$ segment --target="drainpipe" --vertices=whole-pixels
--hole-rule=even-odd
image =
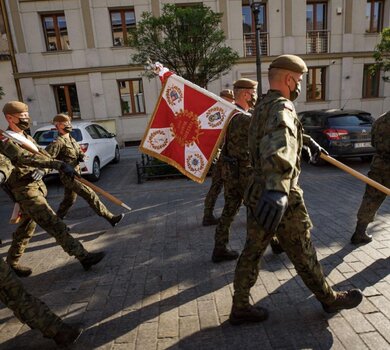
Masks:
[[[0,0],[0,4],[1,10],[3,17],[8,44],[10,52],[12,69],[14,76],[18,73],[18,69],[16,60],[15,55],[15,51],[12,38],[9,22],[8,12],[6,7],[5,0]],[[14,78],[16,88],[19,101],[23,101],[23,99],[21,89],[20,82],[18,78]]]

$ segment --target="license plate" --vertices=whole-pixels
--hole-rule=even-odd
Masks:
[[[367,148],[372,146],[371,143],[372,142],[363,142],[359,143],[355,143],[354,145],[354,148]]]

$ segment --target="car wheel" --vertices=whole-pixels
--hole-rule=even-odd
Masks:
[[[98,158],[96,157],[95,157],[93,162],[92,169],[92,174],[88,175],[89,180],[93,182],[97,181],[100,179],[101,171],[100,166],[100,162]]]
[[[363,162],[371,162],[373,157],[374,156],[362,156],[361,159]]]
[[[115,150],[115,155],[113,161],[112,159],[112,163],[119,163],[120,161],[120,154],[119,147],[116,147]]]

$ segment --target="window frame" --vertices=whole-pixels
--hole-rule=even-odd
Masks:
[[[57,113],[64,113],[68,115],[71,119],[81,119],[81,110],[79,115],[73,113],[73,108],[69,91],[69,86],[74,86],[76,91],[78,107],[80,111],[80,103],[78,98],[77,89],[77,85],[74,83],[70,83],[66,84],[56,84],[52,85],[56,103]],[[62,87],[64,88],[65,103],[67,108],[66,112],[60,110],[60,104],[58,92],[58,88],[59,88]]]
[[[366,27],[366,33],[380,33],[383,29],[384,11],[385,1],[383,0],[367,0],[367,5],[370,4],[370,24],[368,30]],[[374,17],[375,19],[374,13],[375,7],[375,3],[380,3],[378,17],[378,23],[377,28],[373,28],[374,26]]]
[[[308,69],[306,81],[306,101],[309,102],[322,102],[326,100],[326,70],[327,66],[315,66],[311,67],[308,67]],[[311,93],[309,93],[309,85],[310,87],[309,80],[311,75],[312,81],[311,85],[318,85],[314,83],[312,83],[316,81],[317,70],[320,70],[321,78],[321,99],[315,98],[316,89],[312,89]],[[310,75],[310,71],[312,71],[312,74]]]
[[[128,31],[126,25],[126,12],[132,12],[134,15],[134,23],[133,25],[135,29],[136,25],[136,20],[135,11],[133,7],[129,7],[129,8],[125,7],[127,8],[113,8],[109,9],[109,14],[111,27],[112,41],[113,47],[123,47],[127,46],[127,41]],[[112,20],[112,13],[119,13],[121,18],[122,37],[122,41],[121,45],[116,45],[115,42],[114,29]]]
[[[49,52],[64,51],[68,51],[71,49],[69,48],[65,48],[61,47],[63,46],[61,42],[61,32],[59,28],[58,19],[58,17],[63,17],[65,18],[66,28],[66,35],[69,40],[69,36],[67,28],[67,23],[65,13],[66,12],[59,12],[41,13],[40,15],[46,47],[46,51]],[[45,18],[49,18],[47,17],[51,17],[53,21],[56,43],[57,47],[54,50],[49,48],[50,43],[48,39],[48,35],[47,30],[45,24]]]
[[[380,91],[379,93],[380,85],[380,71],[381,70],[377,69],[375,75],[371,75],[369,71],[371,66],[373,66],[373,64],[364,64],[363,69],[362,95],[363,100],[364,99],[369,98],[379,98],[380,96]],[[372,89],[373,83],[375,84],[374,88],[376,93],[372,94]]]
[[[145,95],[144,92],[144,86],[142,78],[131,78],[127,79],[121,79],[117,80],[117,83],[120,100],[121,110],[122,117],[123,116],[146,115]],[[142,92],[143,111],[141,112],[125,113],[122,101],[124,101],[122,98],[121,89],[120,84],[124,82],[126,82],[125,83],[129,82],[129,94],[131,106],[130,110],[135,111],[136,111],[135,105],[134,90],[133,81],[137,82],[141,82],[142,89],[141,94]],[[127,88],[127,84],[126,83],[126,88]]]

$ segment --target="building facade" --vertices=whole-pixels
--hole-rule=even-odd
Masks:
[[[49,122],[56,113],[63,112],[70,114],[74,119],[95,120],[115,134],[122,145],[128,145],[141,139],[156,103],[161,87],[159,79],[149,80],[141,76],[144,67],[130,65],[132,50],[126,44],[126,32],[141,19],[142,12],[147,11],[158,17],[164,4],[171,3],[182,5],[201,3],[214,11],[223,13],[222,27],[226,35],[226,43],[239,53],[240,60],[227,75],[209,84],[208,89],[216,93],[225,88],[231,88],[234,81],[242,77],[256,79],[255,21],[247,0],[209,0],[203,1],[145,0],[1,0],[4,10],[4,20],[9,23],[9,38],[15,63],[5,74],[1,71],[0,86],[14,82],[16,87],[0,101],[14,99],[19,89],[21,97],[28,105],[34,120],[33,129]],[[390,109],[390,83],[384,83],[379,72],[373,76],[369,74],[369,67],[374,61],[372,55],[375,45],[379,42],[381,29],[390,25],[390,0],[270,0],[261,2],[259,18],[261,45],[261,65],[263,94],[268,90],[267,72],[270,62],[278,55],[287,53],[300,55],[307,63],[309,70],[302,87],[303,92],[295,104],[298,111],[327,108],[350,108],[368,110],[375,117]]]

